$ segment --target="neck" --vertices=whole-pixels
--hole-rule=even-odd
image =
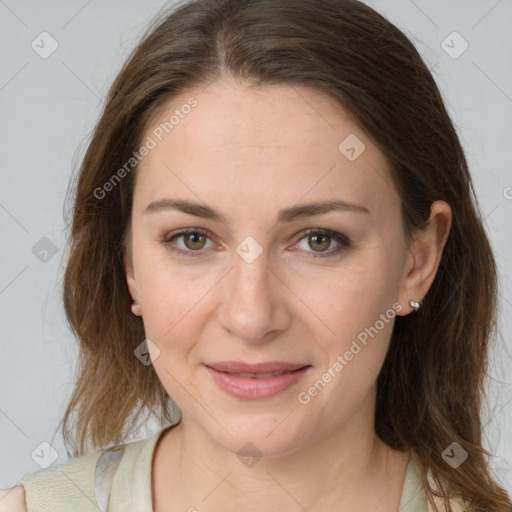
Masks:
[[[237,454],[225,449],[208,436],[193,420],[184,417],[182,422],[165,434],[160,451],[160,471],[155,457],[155,512],[160,512],[156,505],[162,505],[162,510],[181,505],[183,510],[218,511],[239,507],[246,511],[261,510],[261,504],[265,502],[265,510],[269,512],[288,510],[348,510],[355,511],[373,509],[398,510],[408,454],[391,449],[376,436],[372,421],[366,421],[361,429],[361,418],[356,414],[351,419],[351,423],[330,432],[322,432],[291,452],[272,457],[241,459]]]

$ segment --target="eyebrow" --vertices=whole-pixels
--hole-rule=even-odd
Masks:
[[[280,210],[277,217],[277,223],[289,222],[307,217],[326,213],[332,211],[346,211],[370,214],[370,211],[364,206],[338,199],[334,199],[324,201],[307,203],[299,206],[295,206]],[[151,202],[145,209],[142,214],[147,214],[169,210],[177,210],[187,214],[228,224],[226,217],[218,211],[206,205],[203,205],[189,200],[179,199],[164,198]]]

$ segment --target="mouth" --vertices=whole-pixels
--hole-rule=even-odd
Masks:
[[[247,400],[252,400],[270,398],[286,390],[300,381],[312,366],[301,364],[275,362],[254,364],[250,364],[239,362],[219,362],[205,365],[210,375],[221,390],[235,397]]]

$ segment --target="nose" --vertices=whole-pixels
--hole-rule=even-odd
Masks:
[[[221,305],[220,320],[221,326],[233,336],[248,343],[264,343],[274,338],[289,327],[291,318],[287,302],[290,292],[276,272],[269,267],[268,260],[263,252],[256,260],[249,263],[239,256],[235,254],[233,267],[224,281],[224,293],[226,298]]]

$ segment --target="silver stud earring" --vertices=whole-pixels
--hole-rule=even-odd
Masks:
[[[420,301],[419,303],[412,300],[409,303],[411,307],[413,307],[417,312],[419,308],[420,308],[423,303],[423,301]]]

